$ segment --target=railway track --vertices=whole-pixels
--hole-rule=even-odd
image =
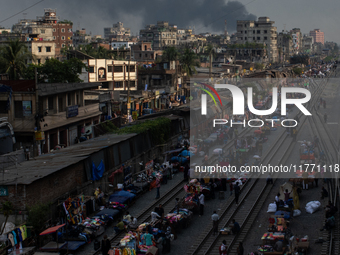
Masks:
[[[236,254],[236,241],[243,241],[245,238],[271,189],[272,185],[267,185],[266,180],[257,178],[256,174],[250,177],[256,179],[243,188],[240,197],[239,206],[235,207],[235,198],[230,198],[222,210],[221,208],[222,213],[220,219],[219,228],[228,227],[232,219],[234,219],[241,225],[241,231],[238,236],[217,234],[217,236],[213,235],[212,223],[210,223],[197,240],[196,244],[190,248],[187,254],[219,254],[218,248],[224,239],[227,241],[228,249],[229,254]],[[273,143],[271,148],[265,156],[262,161],[263,164],[267,164],[273,160],[279,149],[285,151],[276,163],[281,164],[287,160],[291,150],[294,145],[292,139],[287,139],[285,131],[283,131],[277,140]],[[314,94],[317,94],[325,88],[318,85]],[[310,105],[315,105],[318,99],[318,98],[313,99]],[[299,124],[301,127],[306,120],[304,116]],[[274,174],[273,179],[277,178],[279,174]],[[301,116],[300,112],[297,116]]]

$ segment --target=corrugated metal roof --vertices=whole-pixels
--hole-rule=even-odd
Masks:
[[[77,163],[87,158],[92,154],[97,152],[112,145],[117,144],[130,138],[138,134],[127,134],[125,135],[107,135],[92,139],[66,148],[47,154],[42,155],[33,159],[18,164],[17,168],[13,167],[5,168],[4,180],[0,175],[0,184],[3,185],[24,184],[28,185],[37,180],[47,176],[67,167]]]

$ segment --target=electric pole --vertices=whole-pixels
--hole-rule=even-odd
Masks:
[[[130,121],[130,69],[131,53],[131,48],[130,46],[130,51],[128,65],[128,85],[127,100],[127,117],[129,123]]]

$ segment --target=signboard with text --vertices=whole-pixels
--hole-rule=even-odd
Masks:
[[[74,106],[67,107],[66,116],[68,118],[74,117],[78,115],[78,105],[74,105]]]
[[[0,186],[0,197],[3,196],[8,196],[9,195],[8,191],[8,187],[6,186]]]

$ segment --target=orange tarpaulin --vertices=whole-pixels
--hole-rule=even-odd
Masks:
[[[55,226],[47,229],[41,233],[39,234],[41,235],[45,235],[57,232],[59,229],[66,225],[67,224],[63,224],[61,225]]]

